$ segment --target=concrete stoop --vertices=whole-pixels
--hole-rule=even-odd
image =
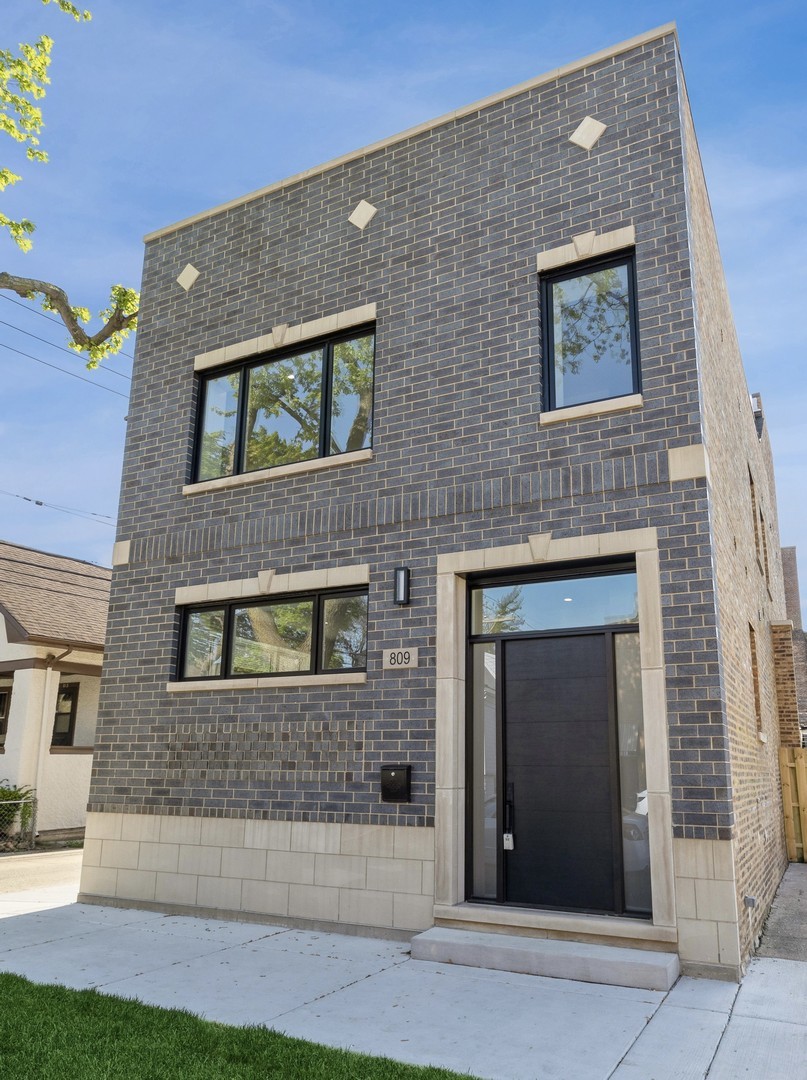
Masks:
[[[668,991],[679,977],[679,959],[677,954],[569,941],[434,927],[412,938],[411,953],[413,959],[500,970],[580,981],[654,990]]]

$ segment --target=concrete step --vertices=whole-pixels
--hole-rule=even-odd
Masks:
[[[411,953],[413,959],[501,970],[549,977],[646,989],[668,991],[680,975],[678,954],[570,941],[434,927],[412,938]]]

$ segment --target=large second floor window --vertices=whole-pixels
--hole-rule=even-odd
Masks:
[[[552,410],[637,393],[639,389],[638,335],[635,290],[634,258],[631,254],[605,259],[544,276],[542,282],[542,300],[544,331],[545,381],[544,408]]]
[[[248,362],[208,376],[202,382],[195,479],[202,481],[366,449],[372,444],[373,381],[375,333],[371,328],[296,347],[296,351]]]

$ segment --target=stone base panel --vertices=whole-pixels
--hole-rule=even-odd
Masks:
[[[679,954],[683,973],[719,978],[739,979],[742,973],[738,912],[733,845],[730,841],[690,839],[674,839],[675,888]]]
[[[351,927],[379,927],[403,931],[423,930],[433,924],[434,888],[434,831],[430,828],[240,820],[90,812],[87,823],[80,891],[83,898],[134,902],[238,914],[252,914]]]

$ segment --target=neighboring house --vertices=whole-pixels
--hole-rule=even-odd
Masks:
[[[746,387],[672,26],[665,27],[148,236],[106,660],[81,892],[84,898],[411,933],[434,927],[493,932],[467,941],[464,963],[507,934],[566,942],[556,972],[578,973],[580,942],[621,945],[676,968],[739,977],[786,865],[777,759],[779,740],[799,737],[781,703],[793,686],[768,434]]]
[[[98,703],[111,570],[82,561],[0,542],[0,778],[18,787],[29,786],[37,790],[37,829],[43,831],[82,828],[85,822]]]

